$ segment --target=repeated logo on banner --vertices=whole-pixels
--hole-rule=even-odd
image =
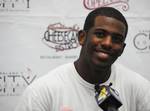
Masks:
[[[21,11],[19,12],[25,11],[29,11],[30,5],[30,0],[0,0],[0,12],[12,12],[12,11],[16,12]]]
[[[30,68],[26,68],[26,70],[25,71],[21,71],[20,73],[20,71],[6,72],[0,72],[0,96],[19,96],[25,88],[35,80],[36,76],[37,75],[33,74],[32,70]]]
[[[61,23],[58,23],[54,24],[50,24],[47,29],[45,33],[44,34],[44,38],[42,40],[43,43],[49,47],[56,50],[57,51],[62,51],[74,49],[78,47],[79,46],[78,41],[77,34],[79,30],[79,27],[76,25],[75,25],[72,27],[68,27],[64,25],[61,24]]]
[[[128,4],[129,0],[83,0],[84,7],[87,9],[92,10],[99,7],[108,7],[106,6],[110,7],[114,7],[119,9],[123,9],[121,10],[125,11],[129,10],[129,2]]]
[[[144,31],[140,31],[134,36],[133,40],[133,44],[135,48],[136,48],[138,53],[150,53],[150,30],[142,30]]]

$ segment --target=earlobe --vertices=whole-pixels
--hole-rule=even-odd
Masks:
[[[78,40],[80,45],[83,45],[85,41],[86,36],[86,32],[82,30],[81,29],[78,33]]]
[[[122,50],[120,52],[119,56],[121,56],[126,46],[126,43],[123,43]]]
[[[122,52],[122,54],[126,46],[126,43],[123,44]]]
[[[126,43],[123,44],[123,50],[126,46]]]

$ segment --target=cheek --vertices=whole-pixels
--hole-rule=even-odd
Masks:
[[[114,45],[112,48],[115,55],[115,52],[117,56],[119,53],[119,55],[122,54],[123,50],[123,47],[119,45]]]
[[[93,36],[91,40],[91,43],[94,45],[98,45],[101,40],[96,37]]]
[[[123,48],[122,47],[121,45],[116,45],[118,44],[114,45],[111,47],[115,50],[119,50]]]

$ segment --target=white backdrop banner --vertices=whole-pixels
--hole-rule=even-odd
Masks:
[[[120,60],[121,62],[131,69],[141,74],[146,77],[146,78],[150,80],[150,67],[149,69],[150,61],[150,26],[150,18],[133,18],[135,19],[130,19],[128,20],[129,26],[129,32],[126,41],[127,45],[125,51]]]
[[[133,17],[145,17],[150,16],[149,12],[150,6],[149,8],[150,1],[148,0],[60,0],[37,0],[0,0],[0,15],[15,15],[34,16],[43,16],[70,17],[81,17],[86,16],[87,13],[95,8],[105,6],[115,7],[116,8],[123,12],[126,16]]]
[[[149,69],[150,63],[150,13],[149,0],[83,0],[29,0],[0,0],[0,62],[0,111],[12,111],[15,107],[20,96],[26,87],[36,79],[59,65],[76,60],[79,56],[80,48],[79,44],[77,40],[77,32],[82,29],[85,18],[88,12],[98,7],[107,6],[114,7],[120,10],[126,17],[128,21],[129,25],[129,32],[126,40],[127,46],[123,55],[118,61],[150,80],[150,67]]]

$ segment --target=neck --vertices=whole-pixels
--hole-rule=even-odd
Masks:
[[[106,82],[109,78],[111,73],[111,67],[94,67],[91,65],[90,65],[84,61],[79,59],[78,60],[74,62],[75,67],[80,76],[86,81],[93,84],[98,84]]]

